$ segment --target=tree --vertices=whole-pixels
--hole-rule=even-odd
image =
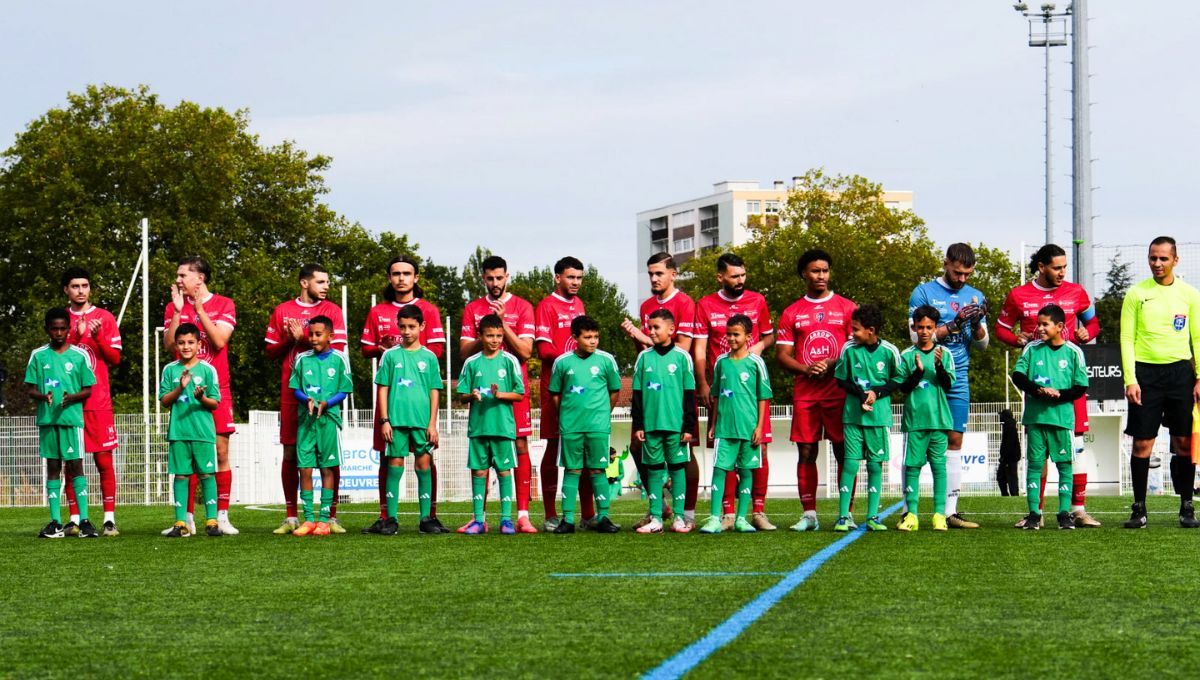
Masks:
[[[1133,276],[1131,270],[1131,263],[1123,261],[1119,250],[1108,261],[1109,269],[1106,275],[1106,288],[1095,304],[1101,327],[1097,342],[1102,344],[1109,343],[1119,343],[1121,310],[1126,292],[1133,284]]]

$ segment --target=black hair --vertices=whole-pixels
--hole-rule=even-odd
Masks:
[[[386,268],[386,272],[390,278],[392,267],[396,264],[408,264],[413,267],[415,276],[419,277],[420,273],[420,265],[418,261],[415,257],[406,254],[394,257],[390,260]],[[392,302],[396,302],[396,293],[390,283],[384,289],[382,294],[385,300]],[[413,290],[414,297],[419,298],[424,298],[424,292],[419,283],[414,283]]]
[[[309,263],[302,266],[299,272],[298,280],[302,281],[310,279],[317,273],[324,273],[328,274],[328,272],[322,265],[315,263]]]
[[[1031,273],[1037,274],[1039,270],[1039,265],[1049,266],[1055,257],[1066,256],[1065,250],[1059,246],[1053,243],[1044,245],[1036,251],[1032,257],[1029,265]]]
[[[562,275],[567,269],[576,269],[584,272],[584,265],[578,258],[571,256],[565,256],[557,261],[554,266],[554,275]]]
[[[663,263],[668,270],[678,271],[678,266],[675,260],[668,252],[661,251],[650,256],[645,264],[648,267],[655,264]]]
[[[753,327],[753,322],[747,315],[741,314],[735,314],[729,318],[726,324],[726,330],[733,326],[738,326],[742,328],[747,335],[751,334]]]
[[[1150,244],[1151,247],[1158,245],[1162,245],[1167,244],[1171,245],[1173,254],[1177,254],[1176,240],[1169,236],[1158,236]]]
[[[881,333],[883,322],[883,317],[882,312],[878,306],[869,304],[858,307],[852,314],[852,319],[857,321],[865,328],[872,328],[876,334]]]
[[[182,335],[191,335],[196,337],[198,341],[201,337],[201,331],[195,324],[188,322],[184,322],[179,325],[176,330],[175,337],[177,339]]]
[[[592,331],[596,332],[600,332],[600,327],[596,320],[586,315],[581,315],[572,320],[571,325],[571,332],[573,336],[577,337],[581,336],[584,332]]]
[[[1051,303],[1041,308],[1038,313],[1039,317],[1044,316],[1049,317],[1052,323],[1059,324],[1065,324],[1066,318],[1064,310],[1059,305]]]
[[[44,327],[48,329],[52,321],[61,319],[66,321],[70,327],[70,315],[66,309],[62,307],[55,307],[47,310],[44,316]]]
[[[202,275],[206,285],[210,284],[212,280],[211,268],[208,262],[202,257],[198,255],[193,255],[182,258],[177,262],[177,266],[187,266],[197,273]]]
[[[948,247],[945,258],[947,261],[959,263],[965,267],[974,267],[976,263],[976,257],[971,245],[964,243],[954,243]]]
[[[79,279],[84,279],[91,283],[92,278],[89,272],[84,268],[77,266],[72,266],[65,270],[61,277],[61,286],[66,287],[72,280]]]
[[[815,248],[808,250],[801,255],[797,262],[797,275],[803,275],[808,265],[817,261],[825,261],[832,267],[833,260],[830,254],[821,249]]]
[[[739,256],[733,253],[723,253],[717,260],[716,267],[718,272],[721,273],[725,272],[729,267],[739,267],[744,268],[745,265],[743,259]]]
[[[424,315],[421,309],[415,304],[409,304],[401,307],[397,313],[397,322],[401,319],[411,319],[416,320],[420,325],[425,323]]]
[[[479,322],[479,331],[481,334],[485,331],[492,329],[503,329],[503,320],[498,315],[493,313],[482,317]]]
[[[497,269],[504,269],[507,273],[507,263],[501,256],[491,255],[483,260],[479,265],[480,274],[487,271]]]
[[[940,314],[938,310],[931,305],[926,304],[916,307],[911,314],[911,319],[914,324],[919,321],[925,319],[931,319],[936,325],[940,319]]]
[[[314,324],[321,324],[331,331],[333,330],[333,323],[330,317],[323,315],[318,315],[309,320],[308,324],[310,326]]]
[[[648,317],[650,320],[657,319],[662,319],[668,321],[673,325],[675,324],[675,319],[673,314],[667,309],[661,308],[652,312]]]

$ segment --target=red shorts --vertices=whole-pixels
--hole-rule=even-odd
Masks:
[[[1087,407],[1087,397],[1086,394],[1073,402],[1075,421],[1074,433],[1079,434],[1086,433],[1089,429],[1089,419]]]
[[[374,414],[373,433],[373,442],[372,446],[373,450],[382,454],[386,452],[387,444],[383,437],[382,430],[382,426],[383,422],[380,416],[378,409],[376,409]]]
[[[844,400],[827,400],[818,402],[799,402],[793,404],[793,415],[790,441],[800,443],[816,443],[823,439],[827,439],[832,443],[840,443],[844,442],[842,417],[844,405]]]
[[[545,387],[541,393],[540,402],[540,418],[539,435],[541,439],[557,439],[559,435],[558,411],[553,402],[552,396]]]
[[[213,412],[213,417],[217,435],[232,435],[236,430],[234,420],[232,395],[222,392],[220,396],[220,401],[217,408]]]
[[[280,443],[285,446],[295,446],[297,442],[298,420],[298,403],[294,400],[290,402],[281,401],[280,410]]]
[[[532,436],[532,426],[531,403],[530,396],[526,394],[523,399],[513,404],[513,413],[516,425],[516,436],[519,438]]]
[[[112,410],[84,410],[84,444],[85,452],[93,453],[110,451],[116,449],[118,442],[118,437],[115,429],[114,416]]]

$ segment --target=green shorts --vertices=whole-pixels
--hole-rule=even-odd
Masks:
[[[915,430],[907,433],[905,439],[905,456],[904,463],[906,467],[923,467],[926,463],[935,464],[944,464],[948,441],[947,432],[942,430]]]
[[[596,469],[603,470],[607,468],[611,461],[609,452],[610,440],[609,433],[561,433],[560,438],[560,448],[559,465],[569,470],[578,469]]]
[[[883,462],[888,460],[890,455],[890,437],[889,428],[882,426],[864,426],[849,424],[844,424],[845,455],[846,459],[865,459],[870,462]]]
[[[41,458],[68,461],[81,459],[84,451],[84,431],[83,427],[44,425],[39,427],[39,448]]]
[[[404,428],[392,426],[393,441],[387,445],[387,450],[384,454],[388,457],[404,458],[411,452],[417,456],[428,454],[432,452],[432,446],[428,439],[426,428]]]
[[[173,475],[212,474],[217,471],[216,449],[215,443],[196,441],[169,441],[168,446],[168,472]]]
[[[714,444],[714,467],[729,471],[736,469],[746,469],[751,470],[761,468],[761,445],[755,445],[750,440],[742,439],[715,439]]]
[[[644,441],[641,448],[642,463],[649,465],[677,465],[687,463],[690,459],[690,449],[682,443],[680,433],[664,432],[646,432]]]
[[[493,437],[482,436],[469,438],[468,455],[468,470],[485,470],[492,468],[499,472],[507,471],[514,468],[516,459],[515,445],[514,440],[500,437]]]
[[[297,441],[296,446],[297,464],[298,468],[328,468],[340,466],[342,449],[340,428],[335,420],[329,417],[314,418],[305,413],[299,419],[297,430]]]
[[[1069,429],[1049,426],[1031,425],[1026,427],[1027,459],[1031,461],[1044,461],[1048,456],[1053,463],[1071,462],[1073,458],[1074,445],[1072,433]]]

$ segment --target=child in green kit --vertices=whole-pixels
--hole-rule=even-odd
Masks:
[[[738,488],[737,516],[734,523],[734,531],[749,533],[756,531],[747,519],[750,509],[753,471],[761,466],[760,450],[764,432],[768,422],[769,404],[772,394],[767,366],[760,356],[749,353],[749,339],[753,324],[750,318],[741,314],[735,314],[727,320],[726,335],[730,351],[720,356],[715,364],[711,383],[713,392],[712,406],[707,427],[707,437],[714,450],[714,465],[711,494],[712,506],[711,515],[699,531],[706,534],[720,533],[724,483],[730,471],[737,470]]]
[[[44,327],[49,337],[49,343],[31,352],[24,379],[28,394],[37,404],[36,422],[38,426],[40,457],[46,460],[46,490],[51,521],[38,533],[39,538],[62,538],[65,534],[61,519],[62,472],[65,466],[68,482],[75,491],[80,513],[79,534],[80,538],[97,538],[98,534],[88,517],[87,479],[84,475],[82,459],[84,448],[82,403],[91,395],[91,386],[96,383],[92,355],[67,342],[71,327],[70,315],[65,308],[54,308],[45,313]]]
[[[1073,403],[1087,391],[1088,379],[1082,350],[1062,336],[1066,320],[1064,309],[1051,303],[1038,311],[1037,329],[1040,339],[1029,343],[1025,346],[1012,374],[1013,384],[1027,395],[1022,421],[1026,429],[1027,468],[1026,489],[1029,512],[1022,527],[1027,530],[1038,530],[1043,524],[1039,508],[1040,480],[1047,456],[1055,463],[1059,475],[1057,524],[1059,529],[1075,529],[1070,510],[1073,481],[1072,458],[1074,450],[1072,436],[1075,425]]]
[[[845,459],[839,485],[839,517],[833,531],[846,532],[855,527],[849,508],[852,498],[852,486],[864,457],[867,461],[868,479],[868,493],[867,528],[872,531],[884,531],[887,527],[879,521],[878,513],[882,486],[882,469],[890,454],[890,427],[893,419],[890,396],[899,386],[896,382],[900,361],[900,354],[896,347],[878,336],[883,323],[881,310],[875,305],[863,305],[852,313],[852,339],[844,346],[835,370],[835,378],[846,394],[843,416],[845,444]]]
[[[331,349],[334,327],[332,320],[323,314],[310,319],[307,331],[311,349],[296,356],[289,384],[298,402],[298,415],[296,453],[300,477],[300,493],[305,521],[291,533],[295,536],[331,534],[329,522],[332,504],[337,492],[337,470],[340,465],[342,448],[340,433],[342,425],[340,405],[353,389],[349,358],[342,352]],[[319,517],[314,516],[312,468],[320,468],[322,484]]]
[[[695,376],[690,354],[674,343],[675,319],[668,309],[657,309],[649,315],[646,331],[654,345],[639,354],[634,367],[633,383],[632,426],[636,440],[642,443],[641,455],[648,472],[648,489],[651,521],[636,529],[637,533],[661,533],[663,529],[663,492],[668,473],[671,479],[673,522],[672,531],[685,534],[690,530],[684,519],[686,468],[690,458],[691,433],[696,421],[695,396]]]
[[[521,401],[525,392],[520,361],[513,355],[503,350],[504,338],[504,322],[498,315],[488,314],[480,319],[478,327],[483,350],[464,361],[457,386],[461,401],[470,404],[468,466],[472,473],[473,519],[464,530],[464,534],[475,535],[487,533],[485,500],[489,469],[494,468],[499,478],[501,501],[501,534],[517,534],[512,518],[514,491],[512,471],[516,463],[516,424],[512,404]]]
[[[398,500],[405,459],[409,451],[413,451],[418,481],[418,497],[420,513],[419,529],[420,533],[444,533],[430,517],[432,485],[431,460],[432,452],[438,445],[437,415],[442,384],[436,355],[420,344],[420,334],[425,324],[424,315],[417,305],[406,305],[397,311],[397,329],[402,343],[387,350],[381,358],[375,380],[383,436],[388,445],[384,455],[388,467],[386,482],[387,517],[380,533],[393,536],[398,530]]]
[[[935,337],[940,311],[929,305],[921,305],[914,310],[911,318],[913,331],[917,337],[916,344],[902,352],[899,370],[900,389],[906,393],[901,429],[906,433],[904,467],[906,511],[896,528],[901,531],[917,531],[919,527],[918,512],[921,468],[928,462],[933,476],[934,511],[931,524],[935,531],[947,531],[945,511],[947,490],[946,453],[952,421],[946,394],[955,381],[955,366],[952,354],[936,343]]]
[[[562,484],[564,520],[553,531],[557,534],[575,533],[575,512],[580,476],[585,468],[591,476],[597,514],[594,530],[600,533],[615,533],[620,530],[609,518],[609,486],[605,472],[609,464],[611,416],[620,388],[620,377],[615,357],[598,349],[600,330],[597,321],[583,314],[572,320],[571,330],[576,346],[574,350],[558,357],[552,366],[549,390],[559,411],[560,427],[560,465],[566,469]]]
[[[212,413],[219,406],[220,394],[216,368],[199,358],[200,330],[193,324],[184,322],[178,326],[175,337],[176,349],[179,359],[166,365],[163,370],[158,393],[161,404],[171,412],[168,433],[168,472],[174,476],[173,485],[175,520],[173,525],[164,535],[170,538],[187,537],[195,533],[195,528],[186,521],[188,501],[188,477],[193,474],[199,475],[206,516],[205,534],[212,537],[222,536],[217,520],[216,455],[216,431]]]

